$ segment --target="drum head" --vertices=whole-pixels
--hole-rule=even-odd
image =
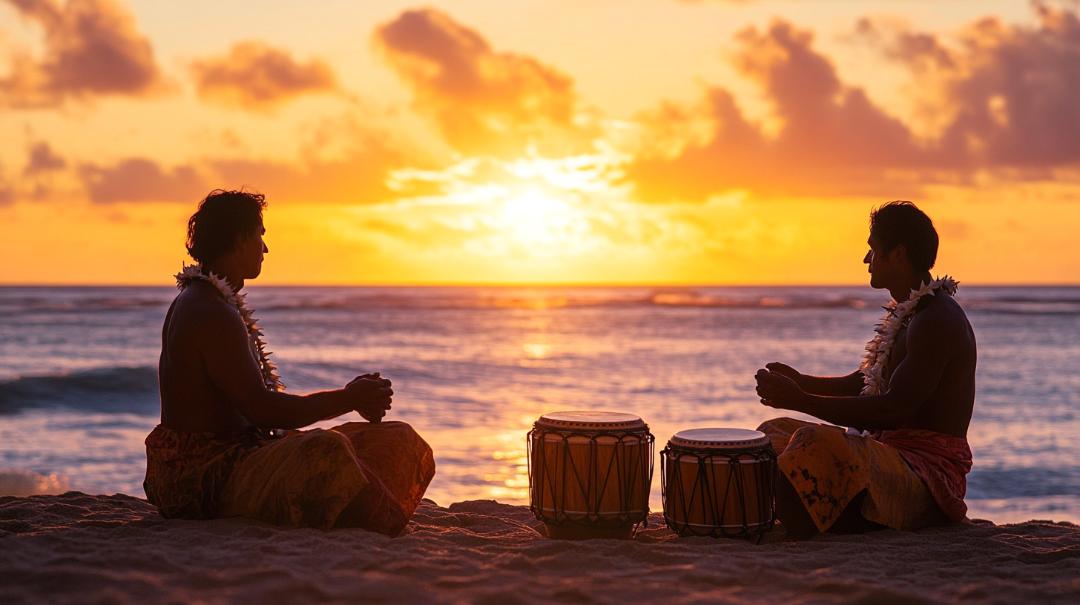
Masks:
[[[737,449],[759,447],[770,445],[770,441],[766,435],[760,431],[734,428],[701,428],[678,431],[669,442],[671,446],[698,449]]]
[[[536,422],[536,427],[559,429],[590,430],[612,430],[645,428],[645,423],[641,418],[633,414],[607,411],[562,411],[542,415]]]

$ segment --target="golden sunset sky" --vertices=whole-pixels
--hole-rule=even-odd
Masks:
[[[970,283],[1075,283],[1080,272],[1080,13],[1076,2],[971,1],[861,2],[618,0],[407,2],[261,2],[90,0],[0,0],[0,283],[168,284],[182,262],[185,221],[210,188],[246,188],[266,193],[269,254],[259,284],[587,283],[688,284],[866,283],[864,256],[868,212],[887,199],[913,199],[933,217],[943,240],[936,270]]]

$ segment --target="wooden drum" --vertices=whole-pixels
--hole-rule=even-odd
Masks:
[[[759,537],[775,523],[774,491],[776,468],[776,456],[766,435],[758,431],[724,428],[703,428],[680,431],[673,436],[661,454],[663,506],[667,526],[682,536]]]
[[[545,523],[548,536],[554,538],[628,538],[647,517],[652,474],[654,438],[643,420],[631,413],[570,411],[545,414],[538,419],[528,434],[530,494],[530,508],[537,518]]]

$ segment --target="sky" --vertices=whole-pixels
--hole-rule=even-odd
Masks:
[[[164,2],[125,0],[0,0],[0,284],[168,284],[187,258],[184,243],[186,221],[210,189],[244,189],[265,193],[268,254],[259,284],[861,284],[866,282],[865,254],[869,211],[890,199],[913,200],[933,218],[942,239],[935,271],[971,284],[1077,284],[1080,259],[1080,2],[645,0],[396,2]]]

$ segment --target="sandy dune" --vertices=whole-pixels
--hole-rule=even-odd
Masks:
[[[403,536],[393,539],[361,530],[283,529],[237,518],[205,522],[164,520],[145,501],[124,495],[93,496],[72,492],[60,496],[0,497],[0,602],[220,602],[395,601],[507,603],[550,601],[631,603],[642,602],[841,602],[876,603],[940,601],[1080,603],[1080,526],[1038,521],[998,527],[987,521],[914,533],[886,531],[860,536],[832,536],[801,543],[782,542],[777,531],[760,546],[732,540],[677,539],[654,513],[650,526],[631,541],[560,542],[541,537],[527,508],[486,501],[463,502],[446,508],[424,503]]]

